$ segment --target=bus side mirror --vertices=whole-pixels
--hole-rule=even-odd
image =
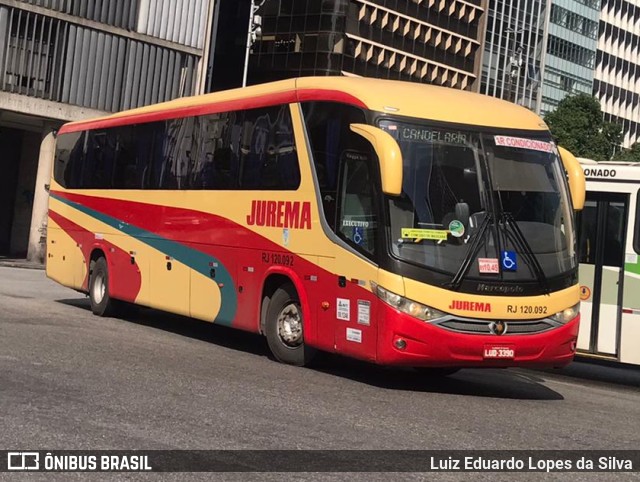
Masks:
[[[400,196],[402,192],[403,170],[402,154],[399,146],[395,139],[388,133],[377,127],[365,124],[354,123],[350,125],[351,130],[355,133],[364,137],[367,141],[371,143],[378,157],[380,166],[382,189],[384,193],[392,196]]]
[[[584,173],[580,163],[572,153],[560,146],[558,148],[563,165],[568,175],[568,180],[573,206],[574,210],[579,211],[583,209],[585,203],[586,189],[586,183]]]

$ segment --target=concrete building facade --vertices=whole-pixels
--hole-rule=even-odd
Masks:
[[[0,256],[27,257],[33,260],[43,260],[47,195],[55,131],[62,123],[203,92],[210,41],[214,0],[0,0],[0,148],[3,153],[3,174],[0,178]]]
[[[542,81],[544,72],[548,17],[550,12],[548,0],[489,0],[489,2],[480,89],[481,93],[511,101],[524,106],[539,114],[542,100]]]
[[[478,90],[486,5],[486,0],[314,0],[305,1],[284,0],[267,0],[259,11],[262,18],[262,38],[254,47],[250,63],[249,78],[251,83],[308,75],[351,75],[395,79],[435,84],[468,90]]]
[[[606,121],[621,124],[623,132],[623,147],[629,148],[635,143],[640,141],[640,0],[602,0],[593,90],[593,94],[599,99]]]
[[[598,24],[600,13],[600,0],[554,0],[551,6],[543,84],[542,114],[554,110],[562,99],[568,95],[582,93],[591,94],[593,89],[593,81],[596,57],[598,33]]]

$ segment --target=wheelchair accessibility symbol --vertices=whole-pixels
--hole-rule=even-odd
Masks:
[[[515,251],[502,251],[501,256],[501,266],[504,271],[517,271],[517,256]]]
[[[354,243],[358,245],[362,245],[364,240],[364,236],[363,229],[362,227],[354,227],[353,234],[353,239]]]

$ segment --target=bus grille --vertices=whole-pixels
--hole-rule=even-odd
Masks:
[[[451,319],[438,323],[438,325],[448,330],[465,333],[479,334],[483,335],[491,333],[489,326],[490,321],[476,321],[466,320]],[[545,320],[534,320],[530,321],[506,321],[508,328],[504,336],[537,333],[554,328],[555,325]]]

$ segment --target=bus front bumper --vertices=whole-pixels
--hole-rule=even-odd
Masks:
[[[489,335],[462,333],[448,330],[432,323],[424,322],[397,311],[384,304],[378,340],[378,352],[377,363],[385,365],[398,365],[420,367],[519,367],[546,368],[563,367],[571,362],[575,354],[579,324],[579,315],[571,321],[559,327],[539,333],[519,335]]]

